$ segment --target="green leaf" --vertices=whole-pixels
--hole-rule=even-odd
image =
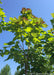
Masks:
[[[1,0],[0,3],[1,4],[2,4]]]
[[[28,28],[24,29],[26,32],[31,32],[32,28],[30,27],[26,27]]]
[[[14,41],[11,41],[6,44],[10,45],[14,44]]]
[[[2,29],[0,27],[0,33],[2,33]]]
[[[4,45],[9,45],[6,43],[4,43]]]
[[[17,69],[18,71],[20,68],[20,66],[18,66]]]
[[[10,59],[13,59],[13,55],[11,53],[6,60],[5,58],[5,62],[6,61]]]
[[[13,21],[13,18],[12,17],[8,18],[12,21]]]
[[[52,37],[48,38],[49,41],[54,41],[54,38]]]
[[[54,19],[54,13],[51,13],[51,15]]]

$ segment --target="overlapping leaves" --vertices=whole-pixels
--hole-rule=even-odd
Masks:
[[[45,71],[46,67],[48,71],[48,69],[46,65],[47,62],[48,64],[48,60],[46,57],[46,60],[44,56],[45,54],[43,49],[47,48],[45,47],[46,45],[46,41],[47,43],[47,44],[52,41],[54,39],[52,38],[54,37],[49,37],[52,35],[53,36],[50,32],[49,33],[43,30],[43,28],[47,27],[47,23],[46,25],[42,18],[38,18],[36,17],[32,14],[32,10],[28,8],[26,9],[27,8],[22,8],[22,12],[21,10],[22,16],[21,14],[18,18],[14,17],[15,18],[10,17],[10,21],[5,24],[5,26],[3,26],[3,30],[9,31],[13,33],[14,33],[15,36],[12,41],[11,40],[10,42],[3,44],[7,46],[3,48],[5,49],[4,50],[2,54],[5,55],[9,55],[7,59],[7,60],[10,59],[15,59],[13,60],[19,63],[22,70],[23,70],[24,66],[24,64],[27,64],[29,72],[30,70],[34,72],[34,71],[41,72],[42,72],[43,69],[43,72],[47,72]],[[27,50],[25,47],[25,49],[23,48],[24,46],[25,45],[27,46]],[[30,68],[30,64],[31,66],[34,68]],[[51,41],[50,42],[50,38],[52,39]],[[22,44],[24,43],[24,42],[25,40],[25,44]],[[22,45],[20,43],[21,41]],[[7,49],[10,48],[10,50]],[[19,70],[19,67],[18,68]]]
[[[3,10],[0,6],[0,34],[2,31],[2,27],[6,25],[6,22],[3,21],[5,21],[4,18],[6,17],[4,12],[3,11]],[[1,4],[2,4],[1,0],[0,3]]]

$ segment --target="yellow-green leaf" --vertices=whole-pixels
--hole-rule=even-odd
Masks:
[[[26,27],[28,28],[24,29],[26,32],[31,32],[32,28],[30,27]]]
[[[9,45],[6,43],[4,43],[4,45]]]
[[[54,13],[51,13],[51,15],[54,19]]]

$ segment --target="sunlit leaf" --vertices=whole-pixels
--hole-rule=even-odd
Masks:
[[[54,19],[54,13],[51,13],[51,15]]]

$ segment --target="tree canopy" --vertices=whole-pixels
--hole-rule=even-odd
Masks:
[[[52,69],[52,65],[54,64],[53,58],[54,60],[54,50],[53,52],[54,48],[54,16],[53,16],[54,14],[52,14],[53,19],[51,20],[52,26],[52,28],[51,29],[46,31],[44,30],[43,29],[43,28],[47,28],[48,26],[43,20],[42,18],[39,18],[35,16],[32,14],[32,10],[29,8],[22,8],[21,13],[21,14],[18,18],[14,17],[15,18],[10,17],[9,19],[11,20],[7,22],[4,22],[4,17],[6,17],[4,11],[3,13],[2,8],[0,8],[1,13],[0,15],[1,19],[0,17],[1,20],[0,25],[1,29],[0,27],[0,31],[1,33],[3,29],[4,30],[14,33],[14,37],[15,36],[12,41],[8,42],[9,43],[5,43],[3,44],[7,46],[3,47],[3,50],[0,50],[1,52],[0,54],[1,56],[8,55],[8,58],[6,60],[10,59],[14,59],[14,61],[18,62],[20,64],[17,68],[18,70],[21,69],[20,74],[24,74],[25,72],[25,75],[28,73],[32,72],[45,73],[50,73]],[[7,49],[9,48],[10,50]]]
[[[7,65],[2,69],[0,74],[3,75],[11,75],[10,69],[9,65]]]

